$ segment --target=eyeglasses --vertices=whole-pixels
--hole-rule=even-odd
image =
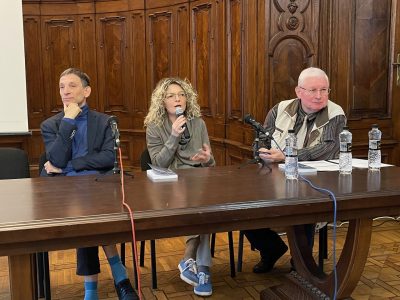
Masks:
[[[186,96],[185,92],[180,92],[178,93],[172,93],[166,94],[165,99],[168,100],[172,100],[176,99],[177,96],[180,99],[182,99],[186,97]]]
[[[331,89],[330,88],[314,89],[307,89],[299,86],[299,88],[303,89],[308,95],[312,96],[316,96],[318,93],[319,92],[321,96],[326,96],[330,93]]]

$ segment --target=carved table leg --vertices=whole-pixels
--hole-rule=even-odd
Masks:
[[[303,225],[290,227],[287,231],[291,254],[295,264],[296,271],[289,274],[282,285],[263,291],[260,298],[267,297],[270,299],[298,299],[299,294],[308,294],[307,298],[303,295],[301,299],[323,299],[327,297],[332,297],[334,292],[334,273],[326,274],[320,271],[312,255],[312,250],[308,247]],[[372,231],[372,219],[356,219],[349,221],[349,226],[343,250],[339,259],[336,264],[337,274],[337,299],[343,299],[350,298],[362,274],[368,255]]]

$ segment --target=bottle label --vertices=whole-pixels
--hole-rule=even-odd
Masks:
[[[340,152],[343,153],[347,153],[351,152],[352,148],[352,144],[350,143],[340,143]]]
[[[290,147],[286,147],[285,151],[286,153],[284,154],[288,157],[297,157],[297,149],[295,148]]]
[[[369,150],[380,150],[380,141],[378,140],[370,140],[369,143]]]

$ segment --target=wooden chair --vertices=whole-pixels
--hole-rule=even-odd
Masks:
[[[155,240],[150,240],[151,262],[152,285],[152,289],[157,289],[157,276],[156,263],[156,259]],[[140,160],[141,170],[144,171],[151,169],[148,163],[151,163],[151,159],[148,151],[147,148],[141,153]],[[142,268],[144,265],[145,245],[145,241],[141,241],[140,244],[140,259],[139,264]],[[138,285],[137,280],[136,263],[135,259],[133,259],[134,266],[135,282],[135,286],[137,289]],[[132,247],[134,246],[133,244]]]
[[[11,179],[26,178],[30,178],[30,174],[29,163],[27,155],[23,150],[15,148],[0,148],[0,165],[2,166],[0,169],[0,179]],[[48,258],[43,262],[44,253],[40,253],[36,254],[37,270],[38,297],[41,298],[45,297],[46,300],[50,300],[50,283],[48,275]],[[46,261],[47,261],[47,273],[44,273],[43,268]],[[46,281],[47,285],[44,285]],[[42,165],[43,167],[44,161]],[[47,255],[47,251],[45,254]]]

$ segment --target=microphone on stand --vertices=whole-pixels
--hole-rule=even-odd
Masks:
[[[112,136],[114,139],[114,166],[112,170],[112,173],[115,174],[120,174],[120,169],[118,165],[118,159],[117,150],[119,149],[120,145],[120,136],[118,128],[118,119],[117,117],[112,115],[112,116],[109,117],[108,122],[111,128],[112,132]]]
[[[183,126],[182,124],[182,128],[185,128],[184,133],[183,131],[184,137],[185,139],[189,139],[190,137],[190,135],[186,122]],[[177,118],[182,115],[184,115],[184,112],[182,108],[180,107],[176,107],[176,116]]]
[[[269,133],[261,124],[254,120],[254,118],[249,114],[247,114],[244,118],[245,123],[249,124],[256,130],[263,133],[264,134],[268,137],[269,135]]]
[[[113,115],[109,117],[108,122],[110,126],[112,131],[112,135],[115,140],[115,144],[118,149],[120,145],[120,136],[118,126],[118,118],[115,116]]]

